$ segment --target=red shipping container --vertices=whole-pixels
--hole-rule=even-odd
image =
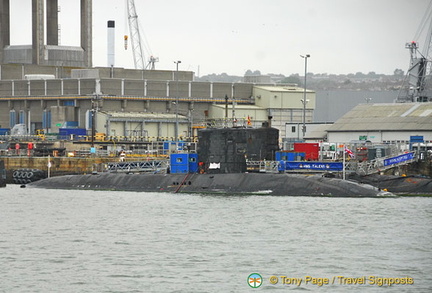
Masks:
[[[310,161],[315,161],[319,160],[319,143],[294,143],[294,151],[297,152],[304,152],[305,154],[305,160]]]

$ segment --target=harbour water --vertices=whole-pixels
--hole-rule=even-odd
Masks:
[[[342,198],[247,196],[226,196],[100,191],[52,190],[29,188],[20,188],[16,184],[0,189],[0,292],[256,292],[264,290],[343,292],[432,292],[432,198],[415,197],[379,198]],[[248,277],[253,273],[260,274],[253,281]],[[294,284],[294,278],[302,282]]]

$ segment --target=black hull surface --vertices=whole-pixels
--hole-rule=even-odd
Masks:
[[[388,191],[395,194],[406,195],[432,195],[432,179],[423,177],[415,176],[404,176],[384,175],[372,174],[374,175],[362,176],[353,176],[352,179],[362,183],[372,185],[380,189]]]
[[[71,175],[54,177],[30,183],[28,187],[59,189],[117,190],[122,191],[153,192],[191,193],[234,194],[254,194],[286,196],[323,196],[346,197],[371,197],[392,195],[367,184],[361,184],[356,182],[334,178],[328,178],[317,175],[270,174],[250,173],[218,174],[147,174],[101,173],[92,175]]]

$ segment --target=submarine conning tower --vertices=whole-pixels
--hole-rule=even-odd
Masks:
[[[264,126],[260,128],[246,128],[242,127],[224,128],[211,128],[199,130],[198,135],[198,145],[197,150],[199,162],[199,172],[203,172],[212,174],[221,173],[242,173],[246,172],[246,160],[253,161],[257,161],[268,160],[273,161],[275,157],[275,152],[279,150],[279,133],[278,129]]]

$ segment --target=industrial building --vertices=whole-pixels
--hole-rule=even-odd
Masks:
[[[190,137],[196,135],[194,129],[215,125],[221,121],[240,126],[245,124],[259,126],[271,116],[275,117],[276,124],[282,125],[282,112],[290,113],[288,119],[302,119],[297,112],[301,111],[299,89],[294,90],[290,88],[292,95],[287,95],[286,89],[276,88],[258,88],[249,83],[218,83],[193,81],[193,71],[174,71],[115,68],[113,60],[107,68],[92,68],[92,0],[80,0],[81,15],[80,22],[81,43],[74,47],[60,46],[58,38],[58,0],[32,0],[32,39],[30,45],[15,46],[10,44],[10,0],[0,0],[1,21],[0,26],[0,128],[11,129],[17,124],[24,125],[28,134],[33,134],[38,130],[42,130],[46,133],[58,133],[61,128],[73,127],[91,129],[106,136]],[[310,103],[305,113],[308,122],[312,120],[314,103]],[[108,33],[114,29],[114,23],[108,20]],[[314,92],[309,92],[310,99],[314,101]],[[108,56],[110,61],[115,56]]]
[[[0,86],[0,128],[12,128],[17,124],[25,124],[30,135],[40,128],[49,133],[58,133],[59,129],[70,126],[91,129],[91,116],[92,110],[97,112],[96,131],[104,133],[108,136],[113,135],[127,136],[137,130],[135,123],[119,126],[120,119],[139,121],[141,132],[153,137],[174,136],[175,115],[179,124],[179,133],[190,135],[193,128],[211,125],[218,121],[224,120],[227,112],[229,121],[238,120],[238,126],[244,125],[249,118],[251,126],[258,126],[267,121],[269,116],[273,116],[273,127],[278,128],[284,124],[283,120],[302,122],[302,89],[294,87],[257,86],[245,83],[193,82],[193,72],[183,71],[136,70],[132,69],[112,68],[77,69],[69,67],[62,67],[25,64],[2,64],[0,68],[1,75]],[[306,109],[306,121],[311,122],[314,108],[315,92],[307,91],[307,98],[309,102]],[[149,125],[150,113],[152,122],[159,120],[159,127]],[[121,118],[112,116],[116,113],[123,113]],[[228,111],[226,111],[226,97],[228,97]],[[161,123],[169,124],[172,126],[162,126]],[[128,119],[125,113],[130,113]]]
[[[401,143],[410,144],[410,136],[419,136],[423,137],[425,143],[432,143],[432,103],[427,102],[425,103],[403,103],[383,104],[362,104],[357,106],[339,119],[327,129],[327,141],[331,142],[368,141],[375,143],[380,143],[397,144]]]
[[[306,124],[307,137],[316,141],[347,141],[365,138],[373,142],[386,142],[409,141],[409,135],[422,135],[428,141],[432,141],[431,133],[432,125],[430,103],[376,104],[359,105],[333,124],[318,128],[312,123],[315,117],[328,117],[329,113],[315,113],[316,106],[323,101],[317,101],[316,92],[291,85],[279,85],[263,84],[264,80],[253,80],[257,83],[196,82],[192,71],[129,69],[113,67],[92,67],[92,0],[80,0],[81,16],[80,21],[81,43],[74,47],[59,46],[57,29],[58,23],[57,0],[32,0],[32,40],[30,45],[16,46],[10,44],[10,29],[9,0],[0,0],[0,129],[11,129],[18,124],[22,125],[28,134],[34,134],[39,130],[49,133],[58,133],[61,128],[75,127],[87,130],[87,136],[93,130],[107,138],[114,137],[166,140],[180,139],[192,139],[197,136],[197,129],[208,127],[259,127],[270,120],[271,126],[280,131],[280,142],[300,140],[303,136],[301,127]],[[325,112],[332,112],[329,107]]]
[[[286,86],[255,86],[253,89],[253,95],[255,98],[255,105],[268,110],[269,115],[272,117],[272,127],[279,129],[283,140],[287,137],[285,130],[285,124],[291,122],[302,122],[304,117],[305,123],[312,123],[313,115],[316,103],[316,99],[315,92],[310,90],[306,90],[293,85],[288,85]]]
[[[375,104],[369,103],[357,105],[334,123],[320,123],[316,122],[307,124],[308,130],[304,140],[312,143],[323,142],[335,144],[343,142],[346,143],[366,143],[390,145],[398,145],[402,149],[408,149],[415,139],[417,143],[421,143],[425,150],[432,150],[432,103],[426,102],[424,103],[381,103]],[[285,125],[286,141],[298,141],[301,137],[300,128],[302,123],[291,123],[287,122]]]

